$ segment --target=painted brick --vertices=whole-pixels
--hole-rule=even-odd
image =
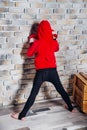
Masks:
[[[51,13],[49,14],[53,13],[53,9],[47,8],[43,9],[45,10],[41,9],[40,10],[40,14],[46,14]]]
[[[57,3],[51,2],[53,3],[48,3],[46,4],[46,8],[57,8],[58,7]]]
[[[58,3],[65,3],[69,1],[66,0],[57,0]]]
[[[82,3],[84,1],[82,0],[78,0],[80,1],[76,0],[71,0],[72,3]]]
[[[6,8],[2,7],[0,7],[0,13],[4,12],[2,13],[9,12],[9,8],[4,7]]]
[[[59,8],[63,9],[67,9],[68,7],[68,9],[72,8],[74,4],[73,4],[69,2],[66,2],[62,1],[65,3],[59,4]],[[58,1],[58,3],[59,3],[59,2]],[[75,5],[76,5],[76,4],[75,3]]]
[[[4,7],[8,6],[6,7],[15,6],[15,2],[10,2],[12,1],[8,2],[10,1],[0,1],[0,6]]]
[[[7,42],[11,43],[11,44],[15,43],[15,45],[18,44],[22,44],[22,39],[21,37],[16,36],[14,37],[7,37]],[[23,46],[24,45],[22,45],[22,46]],[[20,47],[19,46],[19,48],[20,48]]]
[[[44,7],[44,3],[39,2],[35,1],[37,2],[34,1],[34,3],[31,3],[31,8],[43,8]]]
[[[2,13],[0,13],[0,18],[4,18],[6,16]]]
[[[26,25],[26,20],[19,20],[21,19],[13,21],[12,20],[12,25],[16,25],[14,26],[18,25],[23,26],[21,25]]]
[[[57,9],[54,9],[54,12],[52,13],[63,14],[64,14],[66,10],[62,8],[60,9],[61,8]]]
[[[87,2],[87,0],[83,0],[83,2]]]
[[[1,26],[6,25],[11,25],[12,23],[12,21],[11,20],[7,20],[1,19],[0,22]]]
[[[10,32],[0,32],[0,37],[10,37],[14,35],[14,33]]]
[[[5,26],[4,29],[6,31],[18,31],[19,29],[19,27],[15,26]]]
[[[2,44],[6,42],[6,38],[0,37],[0,44]]]
[[[6,19],[16,19],[16,20],[21,18],[21,14],[18,14],[14,13],[10,14],[10,15],[6,13],[5,16]]]
[[[30,5],[30,4],[26,2],[28,1],[17,1],[16,3],[15,1],[15,6],[18,7],[23,7],[21,8],[25,7],[28,7],[29,9]]]
[[[15,14],[20,13],[24,13],[24,8],[18,7],[20,8],[16,7],[10,7],[9,9],[9,13],[17,13]]]
[[[56,2],[56,0],[42,0],[45,2]]]

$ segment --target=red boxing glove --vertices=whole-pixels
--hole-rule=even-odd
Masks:
[[[53,30],[52,31],[52,35],[54,40],[56,40],[58,36],[56,32]]]

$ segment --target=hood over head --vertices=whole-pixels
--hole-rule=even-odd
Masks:
[[[38,28],[38,37],[39,39],[43,39],[47,41],[53,40],[52,39],[52,30],[50,24],[47,20],[42,20],[39,25]]]

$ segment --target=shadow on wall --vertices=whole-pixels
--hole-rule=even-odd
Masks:
[[[18,89],[12,102],[12,104],[17,105],[19,102],[20,98],[22,95],[23,93],[24,95],[24,92],[29,82],[29,81],[33,80],[35,72],[34,61],[34,56],[33,58],[29,58],[26,56],[26,52],[29,46],[27,43],[24,43],[21,53],[22,58],[23,56],[24,62],[22,66],[22,77],[19,82],[20,82],[19,85],[20,83],[19,89]]]
[[[22,77],[20,81],[20,85],[18,90],[17,90],[13,100],[11,104],[15,106],[23,102],[20,102],[20,99],[23,94],[26,93],[26,89],[28,86],[29,82],[30,82],[34,79],[35,73],[34,58],[35,57],[30,58],[29,59],[26,55],[27,50],[29,46],[29,41],[25,42],[27,43],[24,43],[20,54],[24,60],[24,62],[22,68]],[[34,23],[31,27],[30,34],[29,35],[36,33],[35,30],[36,28],[34,27],[36,27],[38,23]],[[52,98],[49,94],[47,90],[45,93],[42,91],[42,92],[46,98],[47,99],[51,99]],[[45,91],[46,86],[43,86],[44,88]],[[43,90],[43,88],[41,89]]]
[[[23,94],[24,94],[27,87],[29,83],[30,80],[31,82],[34,78],[35,73],[34,58],[35,57],[29,58],[26,56],[27,50],[29,46],[29,42],[27,39],[27,42],[23,44],[23,46],[20,54],[24,61],[23,65],[22,66],[22,78],[20,80],[20,84],[19,82],[20,85],[18,90],[17,90],[13,100],[11,104],[16,105],[20,103],[20,99]],[[30,32],[29,36],[30,35],[36,33],[35,30],[36,25],[37,27],[37,23],[33,23],[35,24],[32,24]]]
[[[69,87],[67,88],[67,92],[70,97],[71,95],[71,101],[74,102],[73,99],[72,95],[73,97],[73,92],[74,82],[74,74],[72,74],[69,79]]]

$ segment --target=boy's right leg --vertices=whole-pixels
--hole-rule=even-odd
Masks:
[[[37,72],[34,80],[33,87],[30,94],[29,98],[28,98],[26,103],[22,111],[21,110],[21,114],[20,112],[18,118],[19,119],[21,120],[24,116],[25,117],[28,111],[31,107],[32,106],[39,91],[40,87],[43,82],[42,76],[41,73]]]

